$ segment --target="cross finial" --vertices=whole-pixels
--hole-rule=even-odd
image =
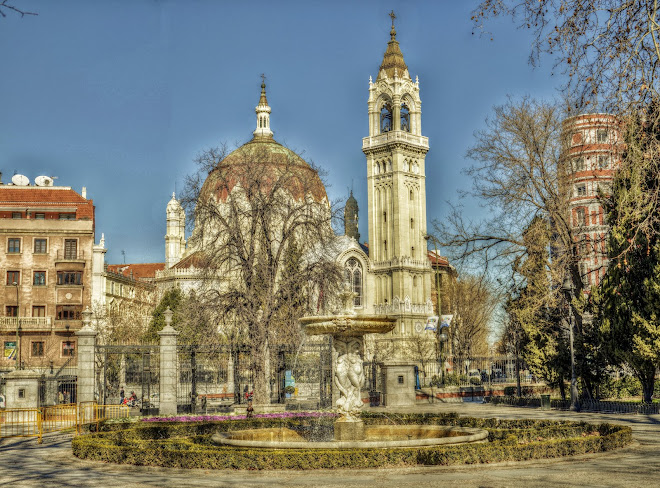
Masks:
[[[262,80],[262,84],[265,84],[265,81],[266,77],[264,73],[262,73],[261,76]]]
[[[394,20],[396,17],[396,16],[393,10],[388,14],[391,17],[392,21],[392,25],[390,33],[391,37],[391,40],[395,40],[396,36],[396,32],[394,24]]]

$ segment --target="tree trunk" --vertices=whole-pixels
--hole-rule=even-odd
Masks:
[[[566,392],[564,380],[564,376],[560,377],[559,386],[560,393],[562,400],[562,401],[566,401]]]
[[[253,399],[253,403],[259,405],[270,404],[270,397],[268,393],[268,379],[266,373],[266,356],[268,353],[268,348],[266,343],[257,341],[252,347],[253,382],[254,394]]]
[[[654,374],[650,374],[645,377],[641,382],[642,386],[642,390],[643,396],[642,401],[645,403],[652,403],[652,399],[654,388]]]

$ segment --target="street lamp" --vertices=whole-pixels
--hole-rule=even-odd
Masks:
[[[575,371],[574,338],[574,318],[571,304],[573,299],[574,291],[573,283],[569,276],[567,276],[562,285],[562,290],[564,293],[568,306],[569,335],[571,367],[571,378],[570,395],[571,399],[570,410],[579,412],[580,408],[578,397],[577,382]]]
[[[441,384],[444,386],[445,377],[444,372],[444,345],[448,338],[447,334],[445,332],[441,332],[438,336],[439,341],[440,345],[440,356],[441,378]],[[440,329],[440,324],[438,326]]]
[[[430,235],[426,235],[424,240],[431,240],[434,245],[434,258],[432,262],[433,264],[435,282],[436,294],[436,309],[438,318],[438,322],[436,325],[436,332],[438,335],[438,344],[440,350],[442,346],[441,331],[441,305],[440,288],[438,268],[438,254],[437,247],[438,241],[434,236]],[[438,356],[442,357],[442,352],[440,351],[439,352]],[[443,385],[444,383],[444,374],[443,376]],[[444,363],[441,363],[442,368]],[[445,339],[446,341],[446,334]]]

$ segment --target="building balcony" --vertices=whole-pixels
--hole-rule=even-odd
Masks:
[[[383,133],[377,135],[363,138],[363,150],[372,148],[392,142],[399,142],[408,143],[416,146],[420,146],[427,149],[429,148],[428,137],[416,135],[405,131],[390,131]]]
[[[21,331],[51,331],[53,327],[53,322],[51,317],[0,317],[0,331],[4,332],[11,331],[16,331],[16,330],[20,324]]]
[[[62,263],[76,263],[85,264],[85,254],[84,250],[79,250],[76,252],[66,252],[60,248],[56,253],[55,260],[54,258],[55,264]],[[88,256],[88,260],[89,258],[92,256]]]

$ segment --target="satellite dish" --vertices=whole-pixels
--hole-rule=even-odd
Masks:
[[[37,186],[44,187],[53,186],[53,179],[48,176],[42,175],[35,178],[35,183]]]
[[[12,177],[12,182],[17,186],[28,186],[30,182],[29,181],[28,177],[25,176],[20,174],[17,174]]]

